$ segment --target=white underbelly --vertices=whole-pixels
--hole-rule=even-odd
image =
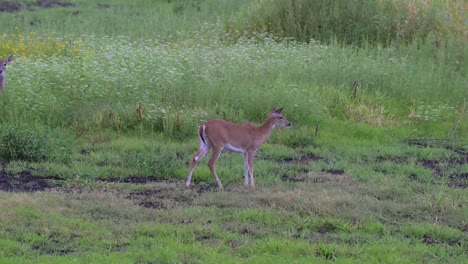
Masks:
[[[229,144],[225,144],[224,147],[226,150],[239,153],[243,153],[246,151],[240,148],[237,148]]]

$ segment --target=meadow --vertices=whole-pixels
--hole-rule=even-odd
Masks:
[[[368,1],[280,1],[179,0],[163,1],[85,0],[55,1],[10,0],[0,2],[0,59],[14,53],[15,59],[8,67],[6,88],[0,100],[0,263],[418,263],[461,263],[467,260],[468,176],[466,49],[464,2],[455,0],[435,1]],[[256,190],[243,187],[243,155],[223,152],[216,168],[226,190],[220,192],[203,159],[195,171],[191,189],[184,188],[189,164],[198,147],[197,126],[209,119],[220,118],[239,123],[262,124],[272,107],[284,107],[283,115],[294,125],[289,129],[277,128],[257,153],[255,161]]]

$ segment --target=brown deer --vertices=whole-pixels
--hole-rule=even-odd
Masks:
[[[219,157],[223,149],[234,152],[243,153],[244,158],[245,178],[244,186],[248,186],[249,182],[248,175],[250,175],[250,181],[252,188],[255,188],[253,169],[253,160],[256,152],[266,139],[268,139],[272,131],[276,126],[291,127],[291,123],[281,115],[283,108],[278,109],[274,108],[270,113],[267,119],[263,125],[259,127],[248,124],[246,125],[241,125],[218,119],[210,120],[198,127],[199,146],[200,146],[198,151],[193,158],[189,171],[186,187],[190,186],[193,170],[200,160],[212,149],[212,154],[208,164],[209,168],[219,187],[222,190],[223,186],[215,170],[215,164]]]

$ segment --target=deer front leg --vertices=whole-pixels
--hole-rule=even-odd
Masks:
[[[250,177],[251,185],[253,189],[255,189],[255,185],[253,171],[254,166],[253,161],[255,153],[255,151],[249,151],[248,154],[248,166]]]

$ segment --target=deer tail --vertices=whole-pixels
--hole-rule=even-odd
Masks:
[[[208,145],[208,143],[206,133],[206,125],[203,125],[199,126],[198,130],[198,134],[200,141],[200,143],[203,143],[204,145]]]

